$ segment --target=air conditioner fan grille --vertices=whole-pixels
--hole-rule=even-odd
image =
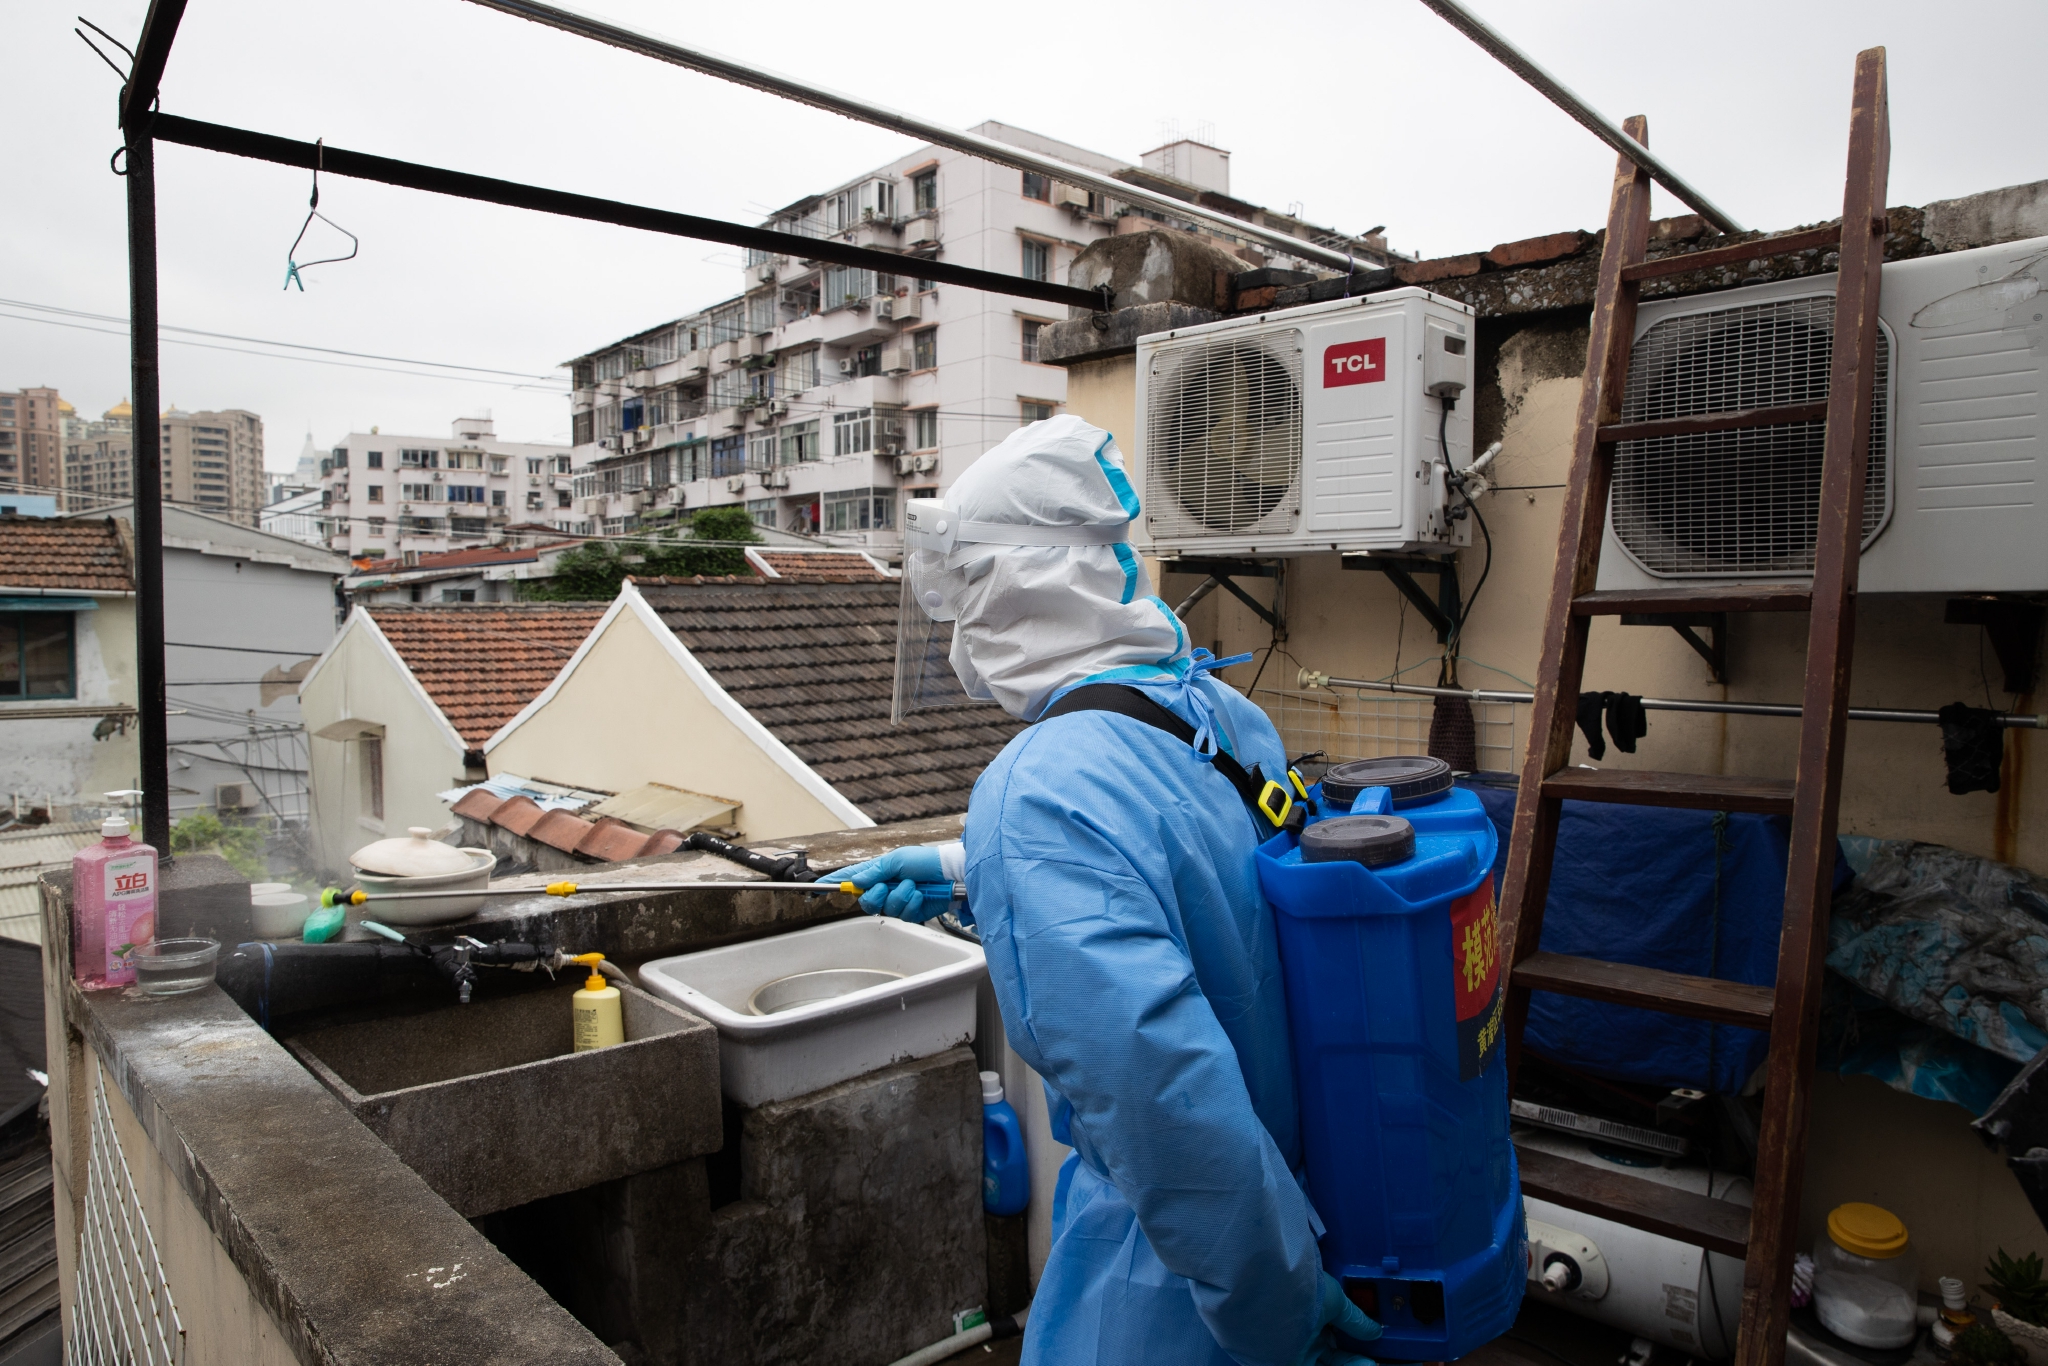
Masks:
[[[1813,567],[1825,423],[1810,422],[1623,443],[1616,450],[1612,509],[1615,534],[1626,549],[1650,572],[1673,577],[1811,574]],[[1631,422],[1824,401],[1828,393],[1834,311],[1832,294],[1773,301],[1668,318],[1651,325],[1633,349],[1621,420]],[[1882,528],[1889,505],[1889,339],[1880,327],[1863,511],[1864,545]]]
[[[1297,330],[1251,338],[1219,341],[1154,355],[1150,366],[1145,466],[1151,533],[1156,536],[1194,536],[1247,530],[1279,512],[1298,511],[1300,499],[1302,339]]]

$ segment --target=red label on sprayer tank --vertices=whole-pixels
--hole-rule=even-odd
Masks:
[[[1490,877],[1474,890],[1453,902],[1450,914],[1452,941],[1454,999],[1461,1080],[1471,1080],[1480,1075],[1494,1051],[1499,1047],[1505,997],[1501,988],[1498,913]]]

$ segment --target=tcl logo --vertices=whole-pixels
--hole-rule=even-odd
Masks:
[[[1323,366],[1325,388],[1384,381],[1385,377],[1386,338],[1382,337],[1331,346],[1325,350]]]

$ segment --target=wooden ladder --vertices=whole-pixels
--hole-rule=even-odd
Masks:
[[[1511,1082],[1533,989],[1769,1031],[1770,1039],[1752,1210],[1530,1150],[1519,1152],[1522,1189],[1538,1198],[1744,1259],[1745,1273],[1736,1355],[1738,1366],[1779,1366],[1783,1359],[1836,839],[1877,331],[1889,150],[1884,49],[1857,56],[1843,217],[1838,226],[1646,261],[1651,180],[1624,155],[1615,175],[1530,730],[1502,895],[1502,935],[1512,962],[1506,1020]],[[1540,939],[1562,803],[1565,799],[1789,815],[1791,835],[1776,985],[1768,988],[1540,951]],[[1810,624],[1796,775],[1793,780],[1570,767],[1570,757],[1590,624],[1594,617],[1641,613],[1711,613],[1807,610]],[[1812,586],[1595,592],[1617,442],[1813,420],[1825,416],[1826,426]],[[1836,242],[1841,253],[1827,402],[1621,423],[1641,282]],[[1638,116],[1623,127],[1646,147],[1647,122]]]

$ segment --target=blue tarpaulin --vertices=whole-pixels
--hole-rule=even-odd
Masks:
[[[1790,825],[1780,817],[1566,801],[1563,809],[1541,941],[1542,950],[1765,986],[1775,981]],[[1765,1057],[1767,1038],[1762,1032],[1538,991],[1533,997],[1524,1043],[1534,1053],[1594,1075],[1655,1085],[1739,1092]],[[1516,792],[1483,779],[1468,782],[1501,833],[1495,885],[1504,871]],[[1838,885],[1850,875],[1846,863],[1838,863]]]

